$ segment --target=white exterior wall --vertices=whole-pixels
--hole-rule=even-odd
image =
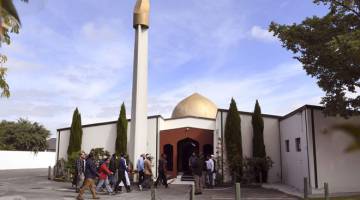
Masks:
[[[186,117],[188,118],[170,119],[168,119],[161,123],[161,130],[177,129],[178,128],[190,127],[202,129],[215,130],[215,120],[207,119],[196,118],[190,117]]]
[[[83,132],[81,149],[85,151],[86,152],[90,152],[91,149],[96,148],[103,148],[111,153],[111,154],[114,153],[115,148],[116,134],[116,123],[112,124],[97,126],[83,128]]]
[[[360,117],[353,117],[347,120],[340,117],[324,117],[321,110],[314,109],[314,124],[315,130],[316,152],[317,161],[318,183],[319,189],[323,189],[324,182],[329,182],[329,189],[331,193],[344,192],[360,192],[360,151],[348,153],[344,152],[344,150],[354,139],[340,131],[334,131],[333,133],[331,127],[336,124],[350,123],[352,124],[359,125]],[[323,134],[325,132],[332,132],[327,134]]]
[[[55,164],[56,156],[55,158],[56,153],[54,152],[39,152],[35,154],[34,152],[24,151],[0,151],[0,170],[21,169],[27,169],[44,168],[48,168],[49,166],[53,167]]]
[[[279,122],[278,118],[268,117],[263,117],[264,123],[264,140],[266,151],[267,156],[268,156],[274,161],[273,167],[269,170],[268,177],[268,183],[277,183],[281,181],[281,166],[279,136]],[[242,143],[243,153],[243,157],[252,157],[252,143],[253,133],[251,119],[251,115],[244,114],[240,114],[241,122]],[[229,172],[229,168],[225,165],[224,166],[224,181],[227,182],[231,181],[231,176]],[[216,122],[216,129],[220,129],[220,136],[221,138],[221,113],[218,113],[217,117],[219,118],[220,122]],[[227,112],[222,112],[223,118],[223,135],[225,135],[225,125],[227,114]],[[223,150],[224,164],[226,163],[226,147],[224,146]]]
[[[289,117],[285,119],[280,121],[281,146],[282,168],[282,177],[283,183],[294,187],[299,190],[303,190],[304,181],[304,177],[309,177],[308,151],[307,140],[307,136],[306,115],[304,110]],[[295,138],[301,138],[301,151],[297,153],[296,149]],[[289,139],[289,148],[290,152],[286,152],[286,148],[285,141]],[[310,182],[312,179],[310,176]]]
[[[70,130],[66,130],[58,132],[57,143],[57,147],[56,152],[58,156],[57,160],[64,159],[66,160],[67,158],[67,151],[69,143],[70,135]]]
[[[96,148],[103,148],[111,153],[111,154],[115,152],[116,130],[116,123],[110,123],[112,124],[100,125],[96,125],[83,128],[82,146],[82,150],[89,153],[91,149]],[[156,155],[156,118],[149,118],[147,122],[147,130],[148,138],[145,142],[147,146],[146,149],[147,152],[142,153],[149,153],[154,156]],[[59,159],[63,158],[67,160],[67,150],[70,137],[70,130],[64,130],[60,132],[60,141],[59,146],[61,147],[56,149],[59,151]],[[130,139],[130,132],[131,122],[128,122],[127,137],[128,145],[128,149],[129,155],[133,155],[131,146],[129,145]]]

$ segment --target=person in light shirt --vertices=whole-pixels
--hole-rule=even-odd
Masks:
[[[207,157],[206,164],[206,180],[208,188],[212,188],[213,187],[212,185],[213,179],[214,163],[212,158],[211,160],[211,156],[208,155]]]

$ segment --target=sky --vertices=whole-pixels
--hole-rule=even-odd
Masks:
[[[326,13],[327,7],[314,5],[310,0],[184,0],[179,1],[153,0],[151,6],[149,37],[149,46],[148,115],[161,115],[167,119],[178,102],[196,92],[210,99],[220,108],[228,108],[231,98],[235,98],[239,110],[252,112],[257,98],[264,114],[284,115],[305,104],[318,105],[324,93],[316,84],[316,80],[306,75],[301,64],[294,59],[292,54],[282,47],[281,43],[266,30],[272,21],[282,24],[300,23],[304,18],[315,15],[321,16]],[[134,30],[132,26],[132,12],[136,0],[64,0],[60,1],[46,0],[31,0],[27,3],[14,0],[21,18],[22,27],[18,35],[12,35],[12,42],[10,46],[2,45],[0,52],[7,55],[8,61],[5,66],[9,68],[7,78],[11,91],[11,98],[0,98],[0,120],[15,120],[22,118],[42,123],[55,136],[57,128],[70,127],[73,110],[78,107],[82,117],[82,124],[117,120],[121,103],[125,103],[128,117],[130,117],[134,42]]]

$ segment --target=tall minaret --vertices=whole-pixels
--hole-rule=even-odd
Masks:
[[[150,5],[149,0],[137,0],[134,11],[133,22],[133,26],[135,30],[135,39],[134,60],[133,77],[132,100],[131,118],[130,137],[130,159],[135,163],[139,155],[147,152],[147,91],[148,57],[148,39],[149,17],[149,13]]]

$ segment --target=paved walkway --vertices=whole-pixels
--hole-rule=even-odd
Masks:
[[[61,183],[47,180],[47,169],[34,169],[32,170],[16,170],[0,171],[0,200],[48,200],[57,199],[62,200],[75,199],[76,195],[75,191],[70,187],[70,183]],[[260,188],[241,188],[242,199],[251,200],[295,200],[296,198],[277,191],[276,190]],[[156,191],[156,199],[161,200],[188,200],[189,196],[190,186],[184,185],[175,185],[171,184],[168,189],[160,186]],[[228,187],[230,188],[215,188],[210,190],[206,189],[204,190],[203,195],[196,196],[195,200],[229,200],[234,199],[234,188]],[[101,199],[109,199],[146,200],[150,199],[151,195],[150,191],[144,191],[140,192],[135,189],[130,193],[124,193],[112,196],[100,194]],[[85,198],[90,200],[91,196],[90,193],[86,192]]]

